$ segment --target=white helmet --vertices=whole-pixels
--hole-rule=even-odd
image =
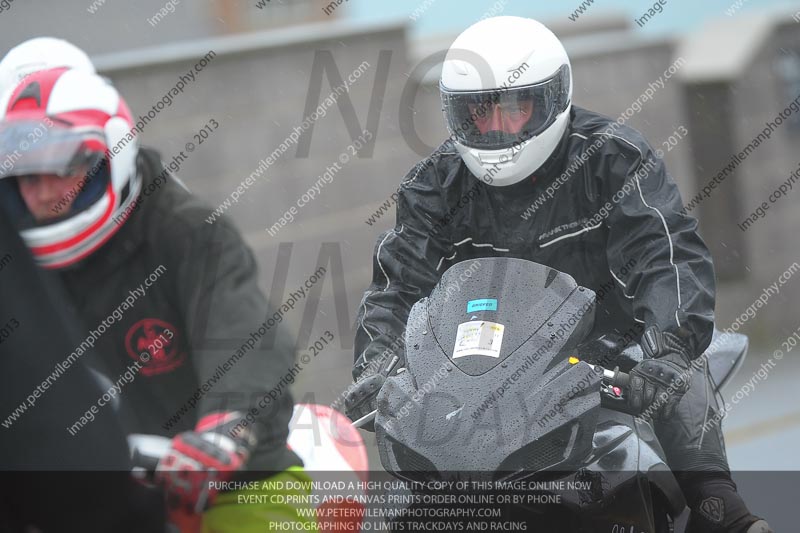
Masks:
[[[23,42],[11,49],[0,62],[0,96],[12,90],[26,76],[37,71],[62,67],[81,70],[91,73],[95,73],[95,69],[87,54],[73,44],[61,39],[50,37],[36,37]]]
[[[483,20],[471,26],[458,36],[447,53],[442,70],[440,88],[445,118],[454,143],[466,165],[474,175],[493,185],[506,186],[519,182],[532,174],[544,164],[560,143],[568,124],[571,106],[572,86],[571,66],[563,45],[551,31],[535,20],[521,17],[503,16]]]
[[[131,207],[140,193],[141,179],[137,171],[138,140],[130,110],[116,89],[99,76],[76,69],[57,68],[31,73],[15,86],[0,113],[0,200],[18,224],[22,236],[39,263],[48,268],[60,268],[74,264],[91,254],[114,235],[131,213]],[[67,176],[86,175],[79,188],[70,192],[73,201],[71,207],[58,217],[45,221],[37,221],[29,211],[20,193],[17,177],[40,174]]]

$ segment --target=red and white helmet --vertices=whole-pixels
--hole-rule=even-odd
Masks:
[[[61,268],[78,262],[96,250],[118,230],[139,194],[142,182],[137,170],[138,141],[129,108],[115,88],[96,74],[76,69],[57,68],[28,74],[15,88],[0,113],[0,199],[16,218],[23,238],[40,264],[49,268]],[[39,174],[74,175],[76,169],[89,169],[85,185],[76,195],[71,207],[60,217],[39,223],[32,217],[21,197],[16,179],[7,178]]]
[[[24,41],[7,52],[0,62],[0,104],[5,109],[5,98],[24,78],[34,72],[44,70],[63,67],[95,73],[95,69],[87,54],[74,45],[62,39],[50,37],[37,37]]]

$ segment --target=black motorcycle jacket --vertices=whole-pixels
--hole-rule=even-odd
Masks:
[[[697,221],[683,213],[679,190],[659,157],[639,132],[601,115],[573,106],[570,124],[556,152],[533,176],[509,187],[492,186],[471,174],[450,142],[444,144],[433,155],[417,164],[399,185],[395,227],[380,236],[375,247],[372,281],[358,308],[353,376],[358,378],[376,357],[402,350],[402,336],[411,306],[421,298],[428,296],[444,271],[454,263],[493,256],[516,257],[540,263],[571,275],[578,284],[594,290],[597,296],[595,332],[615,333],[635,342],[651,324],[680,336],[696,358],[710,343],[714,324],[715,280],[711,255],[697,232]]]
[[[182,431],[193,430],[198,419],[217,410],[253,413],[259,442],[247,465],[249,470],[280,471],[301,461],[285,446],[294,401],[287,391],[257,405],[293,366],[293,344],[283,328],[263,326],[271,312],[258,286],[256,261],[236,229],[224,218],[209,224],[205,220],[211,212],[163,168],[159,155],[151,150],[140,150],[139,166],[143,181],[141,195],[134,211],[109,241],[78,265],[60,272],[74,311],[93,340],[96,357],[86,362],[118,385],[123,418],[127,431],[171,437]],[[138,362],[142,369],[129,371]]]

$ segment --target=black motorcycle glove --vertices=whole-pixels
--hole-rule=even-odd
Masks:
[[[381,388],[385,382],[385,377],[381,374],[375,374],[361,379],[350,389],[345,397],[345,415],[354,422],[376,410],[377,408],[377,396]],[[371,421],[360,428],[374,433],[374,423]]]
[[[644,418],[659,419],[668,419],[674,414],[677,404],[689,388],[690,369],[690,351],[677,336],[668,332],[661,332],[655,325],[645,331],[642,337],[641,344],[645,359],[631,370],[628,397],[629,406],[635,413],[642,414]]]
[[[355,367],[360,370],[360,374],[356,382],[346,394],[344,400],[346,416],[354,422],[376,410],[377,406],[377,397],[385,381],[386,377],[396,374],[399,369],[405,366],[404,349],[391,351],[387,349],[371,358],[367,361]],[[361,428],[374,433],[374,423],[371,421],[361,426]],[[361,360],[366,359],[363,354]]]
[[[356,365],[353,371],[358,370],[358,378],[353,386],[344,397],[344,412],[347,417],[354,422],[366,416],[378,408],[378,394],[386,381],[386,377],[394,375],[405,366],[405,349],[391,350],[387,349],[371,358],[367,359],[364,353],[359,359],[361,363]],[[376,426],[371,421],[360,427],[374,433]]]

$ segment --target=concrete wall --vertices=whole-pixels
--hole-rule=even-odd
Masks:
[[[215,0],[199,2],[195,0],[72,0],[68,1],[42,0],[34,2],[15,0],[6,11],[0,13],[0,49],[5,50],[28,38],[46,35],[68,39],[91,54],[122,51],[141,47],[145,44],[153,45],[204,38],[211,36],[261,30],[317,20],[333,20],[339,15],[335,10],[329,17],[321,9],[329,3],[322,0],[266,0],[263,10],[255,6],[259,0]],[[164,8],[164,16],[156,15]]]
[[[800,211],[797,207],[800,194],[796,183],[793,191],[770,206],[766,216],[746,229],[743,249],[733,251],[745,258],[748,267],[746,277],[739,282],[723,286],[726,305],[718,306],[721,322],[728,324],[761,293],[764,287],[775,282],[778,276],[797,260],[800,264],[800,236],[796,230],[800,225]],[[777,28],[757,55],[744,76],[732,85],[731,94],[733,105],[734,153],[743,150],[786,105],[800,93],[789,96],[777,75],[776,62],[783,49],[800,56],[800,25],[788,22]],[[800,130],[785,123],[773,133],[771,138],[752,151],[731,181],[723,186],[735,189],[742,212],[738,223],[751,214],[778,187],[787,180],[800,164],[797,147],[800,142]],[[799,326],[797,314],[786,310],[797,308],[795,303],[800,297],[800,279],[794,279],[783,287],[779,296],[766,307],[760,310],[756,320],[749,325],[754,336],[775,344]],[[713,197],[708,200],[708,210],[718,208],[718,198]],[[704,174],[705,179],[712,177],[719,169],[711,169]],[[728,231],[742,233],[738,227],[730,227]]]

